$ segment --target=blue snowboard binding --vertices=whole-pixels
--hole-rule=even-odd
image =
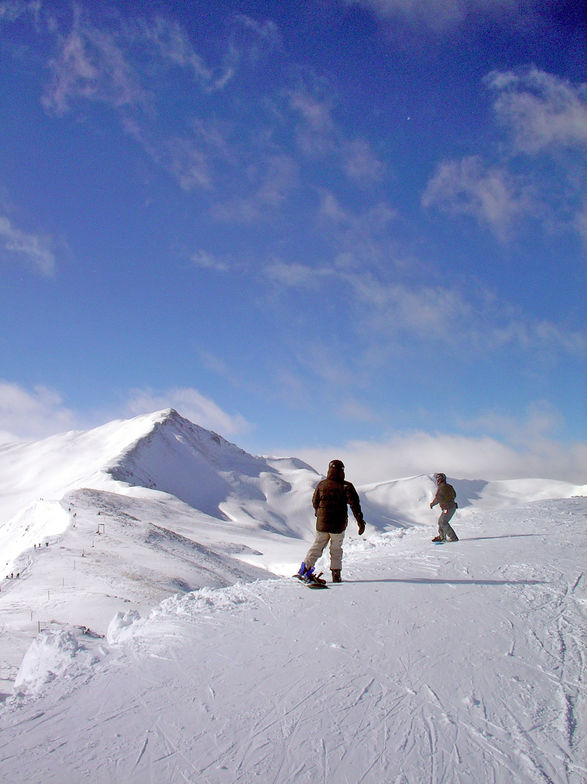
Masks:
[[[306,584],[311,588],[326,588],[326,581],[321,576],[322,572],[317,575],[314,572],[314,567],[307,568],[305,562],[302,562],[299,571],[293,576]]]

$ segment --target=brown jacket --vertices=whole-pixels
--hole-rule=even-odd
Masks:
[[[363,522],[363,517],[359,497],[354,487],[351,483],[344,480],[344,473],[341,475],[336,472],[329,470],[327,477],[318,484],[314,492],[312,502],[317,519],[316,526],[317,531],[332,533],[341,533],[346,529],[348,522],[348,512],[347,505],[350,505],[353,514],[358,523]]]
[[[444,510],[450,509],[456,506],[455,500],[456,498],[456,493],[452,485],[442,481],[438,486],[435,496],[431,504],[431,508],[437,504]]]

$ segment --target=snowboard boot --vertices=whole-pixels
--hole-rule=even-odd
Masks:
[[[299,571],[293,576],[296,578],[302,581],[306,581],[306,575],[308,571],[306,567],[305,562],[302,562]]]
[[[445,541],[445,538],[443,536],[439,535],[430,540],[433,542],[441,542]]]
[[[335,583],[340,583],[342,582],[341,575],[341,570],[339,569],[333,569],[331,570],[332,576],[332,582]]]

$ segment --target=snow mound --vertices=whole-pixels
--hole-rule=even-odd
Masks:
[[[225,612],[251,601],[253,593],[250,585],[237,583],[232,586],[223,589],[203,588],[185,595],[174,595],[163,601],[153,612],[151,617],[155,618],[163,614],[183,616],[196,616],[201,613],[208,615],[221,611]]]
[[[367,485],[358,488],[361,499],[365,499],[362,505],[365,518],[368,522],[379,528],[396,527],[405,528],[423,520],[423,512],[433,497],[436,489],[436,484],[431,475],[420,475],[418,476]]]
[[[45,686],[57,678],[64,679],[72,679],[82,673],[90,673],[100,657],[96,651],[92,651],[82,644],[73,630],[61,629],[56,631],[48,630],[41,631],[27,651],[23,659],[14,684],[15,695],[33,697],[42,692]]]
[[[131,610],[125,613],[118,611],[113,618],[110,623],[106,634],[106,638],[109,644],[114,645],[122,643],[132,638],[138,627],[141,621],[141,617],[137,610]]]

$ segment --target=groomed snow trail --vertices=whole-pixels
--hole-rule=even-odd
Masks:
[[[4,781],[109,784],[229,783],[446,784],[582,784],[587,780],[584,701],[585,581],[581,568],[585,553],[586,498],[579,498],[456,517],[453,523],[462,540],[454,545],[431,545],[431,527],[378,535],[346,547],[344,584],[314,592],[287,578],[198,592],[166,600],[147,620],[136,622],[127,641],[106,647],[94,665],[56,679],[38,699],[8,702],[0,716],[0,767]]]

